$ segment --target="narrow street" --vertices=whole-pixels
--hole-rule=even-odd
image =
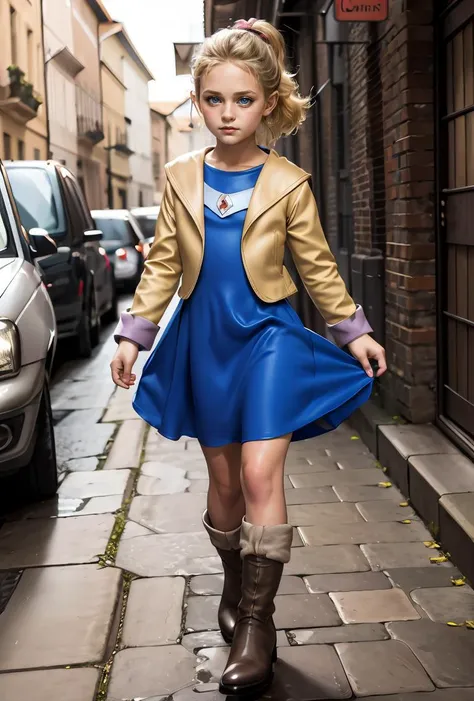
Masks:
[[[1,701],[129,701],[133,699],[188,701],[199,690],[210,701],[218,699],[217,684],[228,653],[217,629],[217,609],[222,583],[218,559],[200,523],[207,490],[206,468],[196,440],[166,441],[147,428],[131,409],[131,393],[114,389],[107,370],[114,347],[111,328],[104,330],[102,343],[91,360],[64,364],[57,371],[52,394],[62,480],[57,501],[6,511],[0,531],[0,676]],[[270,699],[303,701],[363,697],[389,701],[474,701],[474,633],[464,622],[474,620],[474,594],[451,563],[431,561],[440,556],[432,537],[355,433],[346,426],[325,437],[291,445],[287,468],[286,484],[290,521],[295,527],[292,559],[286,567],[277,602],[275,621],[278,630],[279,658]]]

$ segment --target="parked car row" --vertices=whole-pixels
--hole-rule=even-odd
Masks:
[[[0,163],[0,475],[16,474],[21,481],[23,493],[35,498],[47,498],[55,494],[57,487],[57,471],[52,414],[49,393],[49,382],[58,339],[72,338],[76,341],[73,345],[80,356],[87,357],[98,342],[101,322],[114,322],[118,316],[116,287],[134,288],[139,279],[153,236],[144,233],[138,221],[142,215],[153,230],[159,208],[137,208],[137,217],[126,210],[102,210],[91,213],[76,178],[67,168],[56,162],[25,161]]]

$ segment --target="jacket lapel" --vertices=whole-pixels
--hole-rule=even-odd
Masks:
[[[249,203],[244,225],[242,239],[255,220],[300,184],[309,179],[310,175],[280,156],[275,150],[271,150],[258,179]],[[202,238],[204,241],[204,163],[205,155],[213,148],[212,146],[177,159],[170,165],[166,166],[166,171],[173,189],[191,215]]]

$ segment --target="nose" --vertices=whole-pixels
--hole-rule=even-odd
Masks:
[[[235,117],[233,113],[233,106],[232,102],[226,102],[224,105],[224,109],[222,115],[222,119],[225,123],[229,123],[235,121]]]

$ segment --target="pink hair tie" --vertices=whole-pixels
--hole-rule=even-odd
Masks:
[[[234,24],[232,28],[247,31],[254,34],[262,39],[265,43],[270,44],[269,39],[261,32],[257,30],[253,29],[253,25],[257,20],[256,18],[252,18],[247,21],[243,19],[237,20]]]

